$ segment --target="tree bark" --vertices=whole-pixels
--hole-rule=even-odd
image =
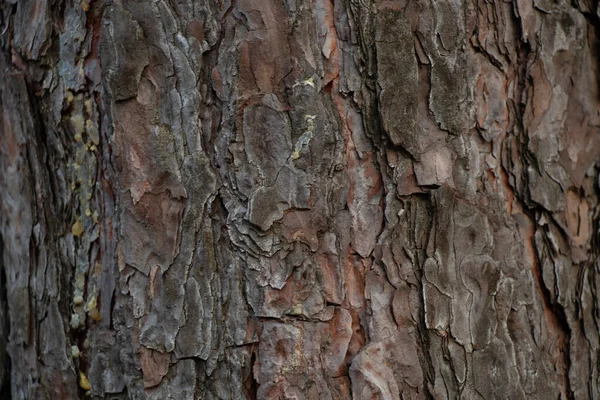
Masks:
[[[591,399],[600,397],[599,197],[600,129],[598,62],[600,20],[597,1],[371,0],[200,0],[196,1],[2,0],[0,7],[0,271],[0,397],[18,399],[506,399]]]

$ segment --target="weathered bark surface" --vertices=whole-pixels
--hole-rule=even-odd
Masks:
[[[3,0],[0,4],[0,252],[0,386],[15,399],[193,399],[389,399],[596,398],[600,397],[599,197],[600,139],[598,42],[600,22],[596,1],[372,0],[221,0],[139,1]]]

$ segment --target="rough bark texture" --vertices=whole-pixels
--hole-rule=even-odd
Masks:
[[[178,0],[133,1],[2,0],[0,7],[0,258],[0,380],[3,396],[18,399],[260,399],[525,399],[584,399],[600,397],[599,194],[600,138],[597,1],[505,0]]]

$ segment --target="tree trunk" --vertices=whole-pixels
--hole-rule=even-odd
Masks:
[[[145,1],[1,0],[0,15],[0,397],[18,399],[410,399],[600,399],[600,289],[599,238],[600,100],[598,59],[600,27],[597,1],[505,0],[213,0]]]

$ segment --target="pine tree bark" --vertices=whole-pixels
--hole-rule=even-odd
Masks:
[[[597,1],[371,0],[202,0],[196,1],[2,0],[0,7],[0,382],[2,398],[25,399],[517,399],[591,399],[600,397],[599,202],[600,135],[598,42],[600,25]]]

